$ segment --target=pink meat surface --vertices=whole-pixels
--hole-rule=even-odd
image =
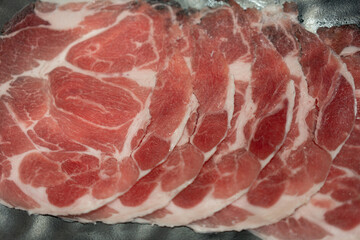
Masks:
[[[26,9],[5,28],[5,33],[0,40],[0,197],[3,204],[37,213],[60,215],[84,213],[102,206],[122,194],[153,168],[165,160],[180,138],[191,111],[192,84],[190,71],[183,56],[171,46],[178,40],[169,36],[171,15],[162,13],[148,4],[132,2],[119,4],[104,2],[57,5],[49,3],[39,3]],[[58,21],[65,17],[67,21]]]
[[[297,104],[290,132],[282,148],[262,171],[246,195],[212,216],[206,219],[194,223],[190,226],[197,231],[209,232],[214,231],[239,230],[258,227],[276,222],[294,212],[296,208],[307,202],[311,195],[317,192],[324,183],[330,167],[331,161],[336,155],[349,135],[354,124],[356,105],[354,95],[353,79],[345,66],[322,42],[317,36],[303,29],[297,22],[293,5],[285,5],[284,11],[278,7],[273,7],[263,10],[262,31],[273,43],[292,69],[292,74],[296,75],[296,68],[301,68],[306,80],[299,74],[300,79],[297,83]],[[306,105],[312,98],[316,100],[316,106]]]
[[[85,222],[102,221],[108,223],[134,221],[169,226],[187,225],[196,231],[207,232],[249,229],[265,239],[358,239],[360,232],[360,165],[359,158],[360,121],[356,100],[360,100],[360,32],[357,26],[345,26],[319,30],[319,36],[307,31],[297,22],[297,5],[271,6],[261,10],[243,9],[232,0],[229,5],[197,11],[182,9],[171,1],[157,2],[113,0],[60,4],[40,2],[29,5],[5,26],[0,37],[0,203],[32,213],[49,214]]]
[[[113,223],[129,221],[136,217],[142,216],[164,207],[183,189],[191,183],[198,174],[205,161],[209,159],[216,150],[217,146],[225,137],[228,130],[234,109],[234,79],[229,72],[225,57],[218,51],[214,52],[213,42],[205,35],[197,36],[192,24],[193,19],[177,13],[179,23],[182,27],[178,29],[185,42],[179,42],[178,48],[181,49],[182,54],[190,60],[193,78],[194,94],[198,102],[184,132],[181,140],[165,162],[136,183],[129,191],[105,207],[76,218],[82,221],[102,221],[108,223]],[[159,4],[157,6],[169,11],[180,10]],[[111,215],[108,211],[109,208],[113,210]]]
[[[359,116],[360,112],[358,107],[357,118],[354,129],[338,156],[333,161],[330,172],[324,185],[319,192],[312,196],[309,202],[300,208],[291,216],[282,220],[277,223],[254,230],[255,233],[261,236],[265,239],[276,239],[297,240],[304,239],[308,240],[323,239],[345,239],[354,240],[359,238],[360,234],[360,120]],[[356,26],[340,26],[342,27],[322,28],[318,29],[318,34],[325,44],[331,47],[336,53],[340,54],[341,58],[347,65],[354,78],[356,89],[356,96],[359,104],[360,98],[360,36],[360,29]]]
[[[223,7],[215,10],[204,10],[201,14],[201,20],[197,27],[198,34],[208,35],[210,39],[202,43],[203,46],[209,43],[218,48],[214,51],[224,53],[231,73],[235,79],[235,108],[230,130],[227,137],[221,144],[218,151],[204,166],[194,182],[177,195],[168,206],[144,217],[141,221],[147,221],[161,225],[171,226],[187,224],[195,220],[209,216],[232,202],[246,192],[252,182],[282,144],[289,129],[294,103],[295,92],[287,66],[280,56],[263,35],[250,27],[250,23],[256,23],[261,13],[253,9],[246,11],[229,7]]]

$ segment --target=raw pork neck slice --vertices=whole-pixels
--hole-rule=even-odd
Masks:
[[[266,239],[280,239],[289,240],[306,239],[310,240],[321,239],[333,240],[338,239],[357,240],[360,235],[360,120],[359,116],[360,112],[358,107],[357,118],[354,129],[349,138],[332,164],[330,172],[324,185],[319,192],[314,195],[307,204],[296,210],[293,215],[277,223],[254,230],[255,233]],[[347,65],[354,78],[356,89],[356,96],[359,107],[360,95],[360,31],[358,26],[342,26],[341,27],[323,28],[318,29],[318,33],[323,42],[332,48],[336,53],[340,54],[341,58]]]
[[[168,37],[170,15],[163,14],[145,3],[133,3],[119,4],[107,2],[85,3],[59,5],[48,3],[38,3],[29,7],[10,23],[0,41],[0,200],[7,206],[24,209],[30,212],[60,215],[85,213],[108,203],[130,188],[138,179],[165,159],[179,139],[190,114],[190,100],[192,92],[191,75],[184,59],[179,53],[168,51],[173,41]],[[72,20],[63,22],[63,17]]]
[[[209,39],[203,39],[208,36],[200,36],[196,39],[191,37],[194,34],[190,28],[192,23],[187,16],[182,16],[183,19],[179,19],[182,23],[182,29],[179,29],[184,37],[185,42],[181,42],[178,47],[182,49],[182,53],[190,59],[194,78],[194,93],[199,103],[188,122],[187,127],[184,132],[181,140],[165,162],[136,183],[128,192],[109,204],[97,210],[81,216],[76,219],[83,221],[102,221],[108,223],[113,223],[129,221],[136,217],[142,216],[150,213],[167,205],[175,196],[179,192],[191,183],[198,174],[205,161],[207,161],[216,150],[217,145],[225,138],[227,132],[230,127],[230,123],[234,109],[234,79],[229,73],[229,68],[223,55],[218,51],[214,52],[213,46]]]
[[[289,216],[295,209],[308,201],[311,195],[318,191],[323,184],[328,173],[332,159],[336,156],[352,129],[355,117],[355,103],[353,83],[353,78],[336,56],[313,34],[305,30],[297,23],[293,5],[285,5],[285,11],[291,11],[283,14],[280,8],[269,8],[263,11],[264,17],[262,30],[274,44],[293,70],[299,68],[296,58],[297,56],[307,81],[307,85],[301,80],[297,86],[297,93],[301,95],[297,97],[296,111],[290,132],[284,145],[271,161],[261,172],[247,194],[210,218],[198,222],[190,226],[199,231],[214,231],[237,230],[262,226],[276,222],[285,217]],[[311,107],[311,98],[316,99],[316,106]],[[301,46],[300,50],[294,49]]]
[[[213,42],[206,40],[213,46],[218,46],[219,51],[224,54],[230,67],[230,71],[235,80],[236,91],[235,96],[235,110],[230,131],[227,138],[223,141],[217,152],[204,166],[194,182],[176,196],[168,206],[143,218],[155,224],[170,226],[187,224],[195,220],[207,217],[229,204],[245,192],[261,170],[281,146],[290,127],[295,93],[293,83],[290,79],[289,71],[281,57],[260,32],[250,28],[250,23],[257,20],[259,12],[252,10],[235,12],[229,7],[224,7],[216,10],[208,10],[201,19],[199,29],[208,35]],[[235,46],[241,48],[236,51],[232,50]]]

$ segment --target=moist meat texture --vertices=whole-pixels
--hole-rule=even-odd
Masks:
[[[0,148],[1,164],[0,195],[4,204],[38,213],[61,215],[84,213],[102,206],[128,190],[140,177],[165,160],[180,138],[191,111],[192,84],[190,71],[183,56],[172,47],[176,39],[168,39],[171,16],[162,13],[145,3],[112,4],[108,2],[57,5],[46,3],[37,3],[23,19],[7,28],[0,42],[1,81],[1,143]],[[64,16],[70,21],[60,21]]]
[[[199,232],[212,232],[248,229],[265,239],[357,239],[360,233],[359,173],[359,146],[360,140],[357,102],[360,98],[359,64],[360,36],[358,26],[345,26],[319,30],[317,34],[305,30],[298,22],[297,6],[290,3],[258,9],[243,9],[234,0],[229,0],[227,5],[199,10],[183,9],[172,1],[114,1],[73,2],[62,4],[36,2],[25,8],[4,27],[0,39],[0,202],[6,206],[22,209],[32,213],[56,215],[77,221],[115,223],[131,221],[170,226],[185,225]]]
[[[353,84],[353,79],[346,67],[316,35],[306,31],[296,22],[295,8],[291,5],[285,5],[284,9],[277,7],[270,7],[263,10],[261,32],[263,32],[281,54],[292,71],[292,76],[297,83],[297,98],[293,120],[290,131],[281,149],[260,173],[247,194],[207,219],[204,219],[190,225],[198,231],[209,231],[238,230],[258,227],[274,223],[291,214],[300,206],[307,202],[311,195],[318,191],[324,183],[330,168],[331,163],[352,130],[355,117],[355,104]]]
[[[349,138],[340,152],[333,162],[330,172],[324,185],[319,192],[314,195],[307,204],[298,209],[293,215],[275,224],[255,229],[255,233],[261,236],[265,239],[269,238],[275,239],[357,239],[360,235],[360,158],[360,122],[358,116],[354,128]],[[322,28],[318,29],[318,34],[325,44],[331,47],[341,58],[347,65],[354,78],[356,89],[356,97],[359,104],[360,98],[359,90],[360,77],[359,73],[360,67],[360,29],[356,26],[340,26],[342,27]]]
[[[176,196],[168,206],[144,217],[148,221],[161,225],[172,226],[189,224],[193,221],[207,217],[231,203],[245,193],[260,171],[269,161],[282,144],[289,129],[294,103],[295,92],[293,82],[290,78],[289,70],[281,57],[264,36],[250,26],[257,23],[260,18],[260,12],[255,10],[244,11],[240,8],[223,7],[216,10],[202,12],[201,21],[197,29],[200,33],[210,35],[212,47],[217,46],[219,52],[224,52],[232,74],[235,79],[235,110],[231,128],[226,139],[221,144],[218,150],[204,166],[194,182]],[[235,45],[244,48],[234,52],[230,49]],[[223,21],[223,25],[218,24]],[[223,26],[228,26],[225,30]]]

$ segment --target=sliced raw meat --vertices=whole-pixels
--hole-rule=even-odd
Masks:
[[[196,32],[200,36],[206,35],[208,39],[204,38],[203,46],[209,44],[213,47],[217,46],[214,53],[220,52],[224,54],[230,67],[230,72],[234,78],[236,90],[235,97],[235,110],[230,131],[227,137],[221,144],[216,154],[206,163],[193,183],[175,197],[168,206],[144,217],[147,221],[161,225],[171,226],[187,224],[195,220],[209,216],[229,204],[245,192],[261,170],[281,146],[290,127],[295,93],[293,83],[290,79],[289,71],[281,57],[266,39],[254,29],[250,28],[251,21],[256,22],[259,13],[254,10],[234,12],[231,7],[224,7],[204,12]]]
[[[355,105],[353,79],[350,73],[346,70],[346,66],[313,34],[302,28],[296,21],[296,16],[293,12],[296,6],[289,4],[284,9],[290,13],[283,13],[279,7],[273,7],[263,10],[263,17],[262,30],[277,48],[294,70],[300,68],[295,56],[300,56],[299,61],[306,78],[308,91],[304,91],[304,82],[300,81],[297,91],[301,96],[297,98],[298,103],[295,117],[288,137],[283,147],[263,170],[247,194],[226,208],[207,219],[195,223],[191,226],[198,231],[213,231],[238,230],[257,227],[276,222],[285,217],[289,216],[295,209],[308,201],[311,195],[318,191],[323,184],[330,168],[331,161],[336,155],[351,132],[355,117]],[[316,106],[312,108],[307,108],[307,103],[312,98],[316,98]],[[310,95],[305,97],[306,92]]]
[[[113,223],[129,221],[136,217],[142,216],[150,213],[167,205],[175,196],[179,192],[192,182],[199,172],[205,161],[207,161],[216,150],[217,145],[224,139],[228,130],[234,109],[234,79],[229,73],[228,66],[224,57],[219,51],[215,53],[211,42],[205,45],[204,43],[209,40],[199,36],[197,40],[190,37],[195,34],[190,31],[191,23],[187,17],[183,16],[181,22],[185,43],[181,43],[178,47],[182,49],[183,54],[189,58],[191,62],[191,68],[194,73],[194,93],[199,101],[199,105],[197,111],[189,121],[187,130],[183,134],[182,138],[172,153],[171,153],[166,162],[154,169],[146,176],[140,180],[126,193],[105,207],[81,216],[77,217],[78,220],[85,221],[102,221],[108,223]],[[108,209],[112,209],[110,215]]]
[[[172,18],[171,14],[164,14],[145,3],[112,4],[106,1],[60,5],[45,3],[37,3],[36,8],[27,9],[5,29],[5,34],[0,40],[0,191],[1,202],[8,206],[25,209],[31,212],[59,215],[84,213],[97,208],[113,200],[132,186],[140,178],[165,159],[179,140],[190,114],[190,100],[192,93],[191,75],[183,56],[171,47],[177,39],[171,39],[168,34]]]
[[[360,35],[360,31],[358,26],[352,25],[346,25],[348,26],[334,27],[329,29],[327,28],[320,28],[317,32],[324,43],[332,48],[335,52],[341,56],[342,61],[346,64],[349,71],[354,78],[356,92],[358,92],[360,88]]]
[[[293,215],[277,223],[254,230],[256,234],[260,235],[265,239],[280,239],[293,240],[304,239],[308,240],[317,239],[338,239],[357,240],[360,235],[360,120],[359,116],[360,112],[358,107],[357,118],[354,130],[337,157],[333,161],[330,172],[324,185],[319,192],[314,195],[307,204],[298,209]],[[353,75],[356,88],[356,96],[359,107],[360,95],[360,29],[356,26],[340,26],[342,27],[322,28],[318,29],[318,33],[325,44],[329,46],[340,55],[342,60],[346,63],[349,70]]]
[[[182,136],[178,144],[169,155],[164,163],[151,170],[152,171],[142,178],[128,191],[117,199],[102,207],[88,213],[77,216],[71,216],[71,219],[83,222],[88,222],[101,221],[107,223],[116,223],[130,221],[136,217],[144,215],[166,205],[181,188],[197,175],[200,169],[203,164],[204,156],[198,149],[189,143],[189,139],[193,132],[197,118],[197,112],[198,104],[196,98],[193,101],[193,110]]]

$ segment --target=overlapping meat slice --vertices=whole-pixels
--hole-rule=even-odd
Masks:
[[[175,51],[170,51],[174,39],[168,39],[170,14],[163,14],[145,3],[114,4],[106,2],[57,5],[40,2],[35,9],[19,15],[22,19],[13,21],[13,26],[6,29],[7,34],[0,39],[1,126],[0,135],[0,190],[1,202],[12,207],[26,209],[30,212],[59,215],[84,213],[104,205],[129,189],[138,179],[164,160],[175,146],[179,139],[189,116],[192,88],[190,71],[182,55]],[[56,21],[65,15],[70,21]]]
[[[173,197],[193,181],[204,164],[216,150],[217,146],[225,137],[228,130],[234,109],[234,79],[229,73],[229,68],[223,55],[219,52],[215,52],[211,42],[203,46],[205,39],[201,36],[193,38],[192,19],[180,12],[178,15],[182,28],[174,28],[182,37],[177,48],[182,49],[182,54],[189,59],[194,76],[194,94],[198,100],[198,105],[194,107],[194,112],[189,120],[181,140],[169,156],[166,162],[151,171],[148,175],[141,179],[126,193],[111,203],[102,208],[76,218],[82,221],[100,221],[111,223],[129,221],[136,217],[148,214],[167,205]],[[170,8],[163,5],[156,5],[159,7]]]
[[[247,194],[224,209],[218,212],[211,217],[193,224],[193,228],[199,231],[213,231],[238,230],[257,227],[276,222],[283,218],[288,216],[298,207],[307,202],[311,195],[318,191],[323,184],[330,168],[331,161],[336,155],[351,132],[354,123],[355,113],[355,104],[353,84],[353,80],[346,68],[332,52],[313,34],[305,30],[297,23],[293,5],[285,5],[285,10],[290,12],[284,14],[280,8],[270,8],[263,10],[264,20],[262,30],[277,48],[294,70],[299,69],[298,60],[307,79],[307,89],[305,89],[303,80],[298,82],[297,91],[299,95],[297,99],[296,114],[293,120],[290,132],[283,147],[263,170]],[[307,108],[307,102],[312,98],[316,99],[316,107]]]
[[[149,173],[138,181],[132,188],[119,198],[102,207],[88,213],[77,216],[71,216],[71,219],[75,219],[82,222],[87,222],[102,221],[108,223],[113,223],[129,221],[138,216],[145,215],[148,211],[152,212],[154,208],[161,208],[162,204],[165,204],[171,200],[171,196],[176,193],[177,189],[181,188],[180,184],[185,184],[193,178],[201,167],[204,159],[202,154],[195,147],[188,143],[190,137],[194,130],[197,118],[196,108],[199,106],[195,98],[192,112],[180,141],[167,158],[165,162],[155,168]]]
[[[324,185],[319,192],[314,195],[307,204],[301,207],[291,216],[282,220],[277,223],[254,230],[255,233],[261,236],[265,239],[284,239],[288,240],[297,239],[357,239],[360,235],[360,129],[359,108],[358,108],[355,126],[349,138],[333,162],[328,176]],[[340,26],[342,27],[322,28],[318,29],[318,34],[325,44],[331,47],[336,53],[340,55],[342,60],[346,63],[349,70],[353,75],[356,88],[356,96],[359,107],[360,93],[360,32],[358,26]]]
[[[195,34],[204,35],[208,38],[203,38],[202,47],[210,44],[214,49],[213,57],[220,52],[225,56],[230,68],[230,74],[235,78],[235,107],[234,116],[231,122],[231,128],[226,138],[221,144],[218,151],[204,166],[194,182],[176,196],[168,206],[142,218],[147,221],[161,225],[173,226],[187,224],[195,220],[209,216],[232,202],[247,190],[251,183],[282,144],[289,128],[291,120],[295,91],[289,75],[289,71],[281,57],[262,34],[258,34],[254,29],[250,28],[251,21],[257,21],[259,12],[252,10],[235,12],[229,7],[224,7],[214,10],[209,10],[204,13]],[[195,51],[202,50],[199,46]]]

